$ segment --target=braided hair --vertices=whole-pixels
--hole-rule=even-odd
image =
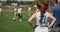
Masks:
[[[40,19],[40,23],[42,24],[43,17],[45,12],[45,10],[44,6],[42,2],[38,2],[37,5],[38,10],[39,9],[41,13],[39,14],[41,14]]]

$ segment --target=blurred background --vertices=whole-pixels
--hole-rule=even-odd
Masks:
[[[14,6],[20,6],[18,5],[22,6],[22,8],[27,8],[27,6],[31,6],[31,8],[36,8],[33,6],[37,6],[36,5],[39,0],[6,0],[0,0],[0,6],[4,7],[3,8],[3,11],[7,10],[5,11],[9,10],[12,11]],[[46,1],[48,2],[48,4],[52,3],[52,0],[40,0],[41,1],[43,2]],[[32,9],[32,10],[36,11],[33,9]],[[25,9],[23,9],[23,10],[24,10]]]

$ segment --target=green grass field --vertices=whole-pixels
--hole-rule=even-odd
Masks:
[[[33,32],[33,30],[30,25],[29,26],[28,20],[30,16],[29,17],[27,12],[23,12],[22,15],[23,13],[23,21],[21,23],[18,19],[15,21],[13,21],[13,14],[15,13],[11,12],[3,12],[1,16],[0,14],[0,32]],[[32,13],[31,14],[32,16]]]
[[[24,11],[22,12],[23,16],[22,14],[23,18],[23,21],[21,23],[18,18],[16,21],[13,21],[14,12],[3,11],[2,14],[1,16],[0,14],[0,32],[34,32],[31,26],[29,25],[28,20],[30,17],[34,12],[35,11],[32,11],[30,16],[28,16],[28,12],[26,11]],[[35,20],[34,19],[33,24],[35,24]]]

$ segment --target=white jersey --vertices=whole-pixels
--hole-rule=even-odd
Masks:
[[[40,14],[41,16],[40,11],[39,12],[37,8],[36,15],[36,25],[39,25],[40,27],[40,21],[39,23],[40,19]],[[47,20],[50,14],[47,12],[45,12],[44,15],[42,22],[45,22],[45,24],[43,23],[42,25],[46,25]]]
[[[2,10],[2,8],[0,8],[0,13]]]
[[[32,10],[31,9],[31,7],[28,7],[28,11]]]
[[[16,13],[21,13],[22,9],[23,8],[18,8],[18,12]]]

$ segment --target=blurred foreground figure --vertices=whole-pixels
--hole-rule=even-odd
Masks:
[[[60,32],[60,0],[56,0],[58,1],[58,4],[53,6],[52,6],[51,10],[53,15],[56,19],[56,21],[53,27],[54,32]]]
[[[57,2],[56,1],[52,1],[52,6],[56,6],[57,4]]]

